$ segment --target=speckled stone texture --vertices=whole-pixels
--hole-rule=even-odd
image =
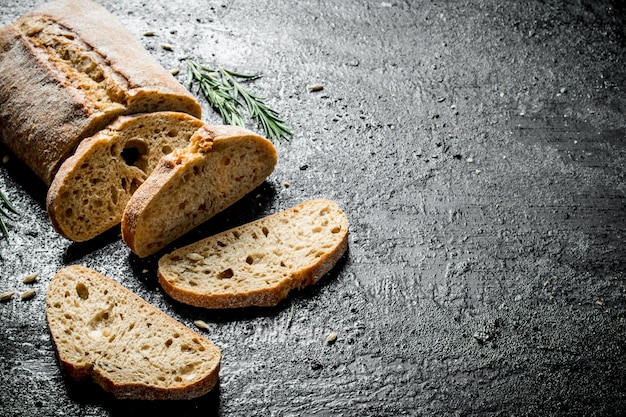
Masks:
[[[265,183],[240,202],[179,241],[174,247],[314,198],[332,198],[346,211],[350,224],[349,252],[317,286],[294,294],[276,308],[211,312],[182,305],[165,296],[156,283],[156,256],[142,260],[132,255],[115,229],[90,243],[74,244],[56,235],[45,214],[45,185],[1,147],[0,187],[22,214],[6,221],[11,237],[0,239],[0,292],[15,290],[18,296],[0,304],[0,416],[111,416],[171,411],[174,415],[274,416],[309,415],[374,416],[418,415],[423,416],[609,416],[626,414],[626,64],[626,11],[621,1],[323,1],[111,1],[101,3],[120,18],[166,68],[182,68],[177,77],[184,83],[186,58],[245,72],[264,74],[249,87],[268,99],[295,131],[291,140],[278,143],[279,164]],[[86,265],[114,279],[191,328],[199,318],[209,325],[203,332],[224,351],[219,387],[201,399],[179,403],[117,402],[93,383],[75,384],[61,375],[46,327],[44,305],[47,284],[58,268],[75,263]],[[0,24],[8,23],[41,1],[0,2]],[[205,121],[219,124],[220,118],[202,100]],[[32,300],[22,302],[18,295],[30,287],[38,292]],[[34,271],[41,272],[36,283],[23,284],[20,279]],[[321,91],[308,91],[315,82],[325,86]],[[325,342],[331,332],[338,334],[334,344]]]

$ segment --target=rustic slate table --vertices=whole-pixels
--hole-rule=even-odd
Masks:
[[[245,72],[260,72],[265,76],[249,85],[277,109],[294,130],[293,139],[276,144],[280,163],[265,183],[239,203],[177,243],[181,244],[317,197],[335,199],[347,213],[351,225],[348,255],[316,287],[296,293],[276,308],[211,312],[180,305],[161,292],[156,281],[156,257],[141,260],[131,255],[115,230],[90,243],[74,244],[54,233],[45,213],[45,187],[3,147],[0,187],[22,214],[7,221],[10,237],[0,239],[0,291],[36,289],[35,298],[0,303],[0,416],[105,416],[167,411],[181,415],[342,415],[346,416],[445,415],[618,415],[626,413],[626,63],[626,11],[621,1],[309,1],[102,1],[103,5],[120,18],[166,68],[184,68],[187,57]],[[75,384],[61,376],[46,326],[44,309],[47,284],[58,268],[75,263],[89,266],[113,278],[190,327],[197,318],[210,324],[206,335],[224,351],[219,387],[201,399],[179,403],[117,402],[94,384]],[[41,1],[0,2],[0,24],[7,24]],[[205,121],[219,124],[219,116],[203,103]],[[40,272],[37,282],[24,285],[20,279],[32,272]],[[324,342],[331,331],[339,335],[334,345]],[[325,88],[311,93],[307,87],[317,82]]]

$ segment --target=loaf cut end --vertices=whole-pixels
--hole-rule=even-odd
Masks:
[[[165,246],[236,202],[262,183],[272,172],[277,161],[276,149],[268,140],[245,129],[208,126],[197,131],[191,140],[190,146],[179,150],[163,158],[153,172],[139,188],[130,200],[122,217],[122,238],[136,255],[143,257],[156,253]]]
[[[313,285],[335,265],[347,249],[348,223],[345,213],[333,201],[322,199],[306,202],[290,209],[226,231],[181,248],[161,257],[158,264],[159,281],[165,291],[176,300],[196,306],[208,308],[231,308],[253,306],[274,306],[285,298],[291,290]]]
[[[49,327],[60,364],[69,376],[78,380],[90,377],[117,398],[140,399],[186,399],[198,397],[210,391],[217,384],[221,353],[213,343],[168,316],[112,280],[88,268],[74,265],[60,270],[50,282],[47,298],[46,313]]]
[[[83,141],[72,156],[64,162],[52,183],[47,194],[47,210],[52,223],[59,233],[73,241],[86,241],[119,224],[125,207],[131,196],[144,181],[164,155],[171,153],[174,149],[188,146],[191,135],[204,124],[199,120],[187,114],[175,112],[157,112],[131,116],[124,116],[119,118],[106,129]]]

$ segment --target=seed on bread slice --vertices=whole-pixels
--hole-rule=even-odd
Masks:
[[[248,130],[233,126],[205,126],[194,134],[188,147],[176,150],[163,158],[147,179],[135,192],[128,203],[122,217],[122,238],[136,255],[144,257],[155,253],[171,242],[230,206],[261,184],[272,172],[277,161],[276,150],[270,141]]]
[[[124,209],[131,196],[152,171],[162,157],[175,149],[187,146],[192,135],[203,125],[202,121],[185,113],[173,112],[157,112],[121,117],[106,128],[93,136],[82,141],[75,153],[62,164],[48,191],[47,198],[47,211],[53,225],[59,233],[71,240],[80,242],[91,239],[120,223]]]
[[[347,249],[348,223],[346,215],[334,202],[324,199],[307,201],[292,208],[212,236],[176,250],[160,258],[158,265],[159,282],[166,293],[176,300],[195,306],[215,309],[254,306],[274,306],[287,297],[290,290],[315,284],[324,275],[331,270]]]
[[[59,271],[50,282],[46,302],[46,317],[61,367],[71,377],[78,380],[92,379],[117,398],[154,400],[161,399],[189,399],[203,395],[210,391],[217,383],[221,357],[221,352],[213,343],[175,320],[108,277],[82,266],[72,265]]]

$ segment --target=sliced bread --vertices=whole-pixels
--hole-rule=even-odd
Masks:
[[[159,282],[166,293],[176,300],[195,306],[216,309],[255,306],[274,306],[287,296],[290,290],[314,284],[335,265],[347,249],[348,223],[346,215],[334,202],[324,199],[307,201],[295,207],[215,235],[176,250],[160,258],[158,265]]]
[[[213,343],[170,317],[111,279],[83,266],[73,265],[60,270],[50,282],[46,302],[46,315],[51,335],[62,369],[74,379],[81,380],[91,377],[106,390],[118,398],[129,399],[189,399],[203,395],[211,390],[217,382],[221,357],[220,350]]]
[[[135,192],[128,203],[122,217],[122,238],[136,255],[143,258],[154,253],[239,200],[258,186],[271,174],[277,162],[276,150],[268,140],[246,129],[225,125],[221,126],[204,126],[192,136],[190,145],[164,156],[148,178]]]
[[[203,125],[202,121],[184,113],[172,112],[156,112],[130,116],[123,116],[107,127],[93,136],[82,141],[73,155],[62,164],[47,193],[47,210],[52,224],[59,233],[74,241],[86,241],[119,224],[126,205],[134,191],[141,185],[163,156],[178,148],[187,146],[192,135]]]
[[[73,151],[81,140],[94,134],[120,115],[166,110],[183,112],[201,118],[201,108],[196,99],[165,69],[150,54],[119,20],[100,5],[90,0],[58,0],[43,4],[0,30],[0,139],[49,186],[59,166]]]

